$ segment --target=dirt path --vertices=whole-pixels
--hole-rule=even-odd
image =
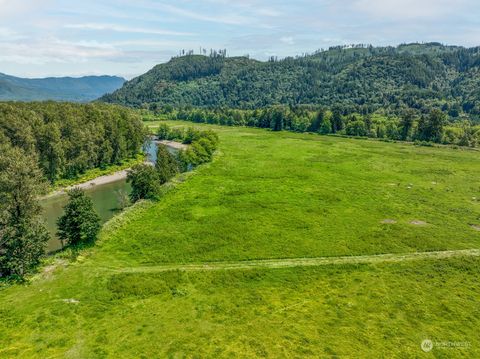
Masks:
[[[480,257],[480,249],[470,249],[466,250],[459,250],[428,252],[423,252],[403,254],[388,254],[357,256],[327,257],[303,258],[259,260],[228,262],[214,262],[202,264],[176,264],[156,266],[146,266],[111,269],[116,272],[129,273],[149,273],[169,271],[173,270],[190,271],[232,270],[239,269],[262,268],[276,268],[299,267],[330,265],[353,264],[364,264],[387,263],[427,259],[441,259],[453,257],[470,256]]]

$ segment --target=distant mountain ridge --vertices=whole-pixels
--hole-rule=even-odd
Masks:
[[[278,61],[274,58],[265,62],[250,59],[246,57],[232,57],[191,55],[173,58],[169,62],[158,65],[145,74],[125,83],[123,87],[113,93],[102,97],[102,101],[137,107],[155,108],[167,105],[178,107],[223,107],[252,109],[275,105],[291,105],[340,106],[347,112],[370,113],[380,109],[389,112],[398,112],[405,108],[412,108],[426,113],[432,108],[439,108],[455,117],[463,112],[476,117],[480,117],[480,47],[468,48],[457,46],[446,46],[439,43],[418,44],[414,43],[391,47],[376,47],[363,45],[339,46],[309,55],[287,58]]]
[[[49,100],[79,102],[89,102],[114,91],[122,87],[126,80],[120,77],[112,76],[87,76],[78,78],[68,77],[54,77],[34,79],[20,78],[0,73],[0,101],[40,101]]]

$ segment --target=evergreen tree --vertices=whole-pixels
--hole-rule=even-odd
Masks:
[[[428,141],[440,143],[442,141],[444,126],[446,119],[445,115],[439,110],[435,109],[430,112],[429,116],[422,116],[419,122],[418,127],[418,139],[424,141]]]
[[[159,174],[153,166],[146,164],[141,164],[133,167],[128,173],[127,180],[132,186],[132,191],[130,195],[131,201],[136,202],[142,199],[153,199],[157,198],[160,189],[160,185]]]
[[[309,131],[312,132],[319,132],[320,129],[324,122],[325,118],[325,111],[326,110],[323,109],[319,110],[316,116],[312,122],[310,128],[309,126]]]
[[[53,184],[63,169],[63,164],[65,156],[62,144],[60,128],[57,123],[52,122],[45,125],[39,141],[40,152],[42,156],[40,160],[43,168],[45,168],[45,173],[50,182]]]
[[[334,108],[332,112],[332,118],[331,122],[332,126],[332,133],[336,133],[342,130],[343,130],[344,126],[343,119],[339,108]]]
[[[179,165],[175,157],[171,154],[166,146],[160,143],[157,147],[157,159],[155,167],[157,171],[160,184],[163,184],[167,182],[179,172]]]
[[[273,109],[271,113],[270,128],[274,131],[282,131],[284,126],[284,113],[282,109],[278,107]]]
[[[37,159],[18,148],[2,145],[0,149],[0,275],[12,275],[23,276],[35,267],[44,253],[46,243],[49,239],[49,234],[39,216],[41,209],[38,198],[41,194],[45,193],[47,187],[42,174],[37,165]]]
[[[411,138],[412,134],[412,132],[415,120],[415,114],[413,110],[406,110],[402,115],[400,119],[400,134],[401,140],[405,141]]]
[[[115,106],[100,104],[78,104],[49,102],[39,103],[0,103],[0,136],[5,142],[22,149],[38,158],[38,165],[48,179],[52,183],[59,179],[74,178],[89,169],[118,164],[139,154],[146,138],[146,134],[143,124],[137,114],[130,110]]]
[[[64,209],[64,214],[57,221],[58,231],[58,235],[62,242],[62,244],[75,245],[90,243],[94,242],[100,229],[100,218],[93,206],[92,200],[86,195],[84,191],[78,188],[75,188],[68,192],[69,200]]]

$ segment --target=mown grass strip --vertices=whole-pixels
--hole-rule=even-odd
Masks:
[[[326,257],[274,259],[244,261],[230,262],[213,262],[198,264],[150,266],[129,267],[118,269],[114,269],[115,272],[130,273],[146,273],[172,271],[176,270],[185,271],[233,270],[238,269],[261,268],[278,268],[301,267],[330,265],[359,264],[389,263],[430,259],[441,259],[467,256],[476,257],[480,256],[480,249],[438,251],[401,254],[382,254],[376,255],[354,256]]]

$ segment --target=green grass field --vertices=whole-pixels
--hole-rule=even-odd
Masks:
[[[401,254],[417,252],[480,249],[480,233],[474,226],[480,226],[480,165],[478,152],[291,133],[277,133],[256,129],[212,127],[220,136],[220,146],[213,162],[178,180],[175,188],[167,192],[160,202],[139,204],[105,226],[97,246],[85,252],[76,262],[59,261],[45,269],[27,285],[16,285],[0,290],[0,357],[132,358],[185,357],[480,357],[480,339],[476,333],[480,323],[479,290],[480,260],[478,256],[401,260]],[[273,259],[280,263],[299,258],[376,255],[385,253],[398,254],[398,262],[347,263],[275,268],[241,268],[251,260]],[[426,339],[442,343],[457,343],[457,347],[435,347],[427,354],[419,346]],[[183,265],[206,263],[214,269],[183,270]],[[236,269],[215,269],[216,262],[238,264]],[[165,271],[170,266],[181,270]]]

